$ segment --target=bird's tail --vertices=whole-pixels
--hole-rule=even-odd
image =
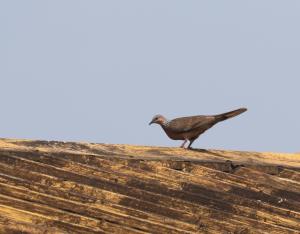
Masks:
[[[215,116],[218,121],[222,121],[236,116],[248,110],[246,109],[248,108],[242,108],[228,112],[220,114]]]

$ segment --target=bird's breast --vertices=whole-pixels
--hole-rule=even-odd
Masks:
[[[174,140],[182,140],[186,139],[186,138],[183,133],[172,131],[172,130],[167,128],[163,126],[162,127],[169,138],[173,139]]]

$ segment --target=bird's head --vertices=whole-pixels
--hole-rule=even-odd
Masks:
[[[161,125],[162,125],[167,121],[165,117],[161,115],[155,115],[152,120],[149,124],[150,125],[154,123]]]

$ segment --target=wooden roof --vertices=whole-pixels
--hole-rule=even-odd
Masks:
[[[7,233],[181,233],[234,233],[238,234],[257,233],[300,233],[300,154],[263,153],[213,150],[187,150],[176,148],[171,148],[122,145],[58,142],[0,139],[0,233]]]

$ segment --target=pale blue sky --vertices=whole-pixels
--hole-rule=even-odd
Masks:
[[[56,0],[46,1],[0,0],[0,59],[1,99],[0,137],[17,138],[135,144],[144,145],[177,146],[182,142],[169,140],[159,126],[147,126],[153,115],[159,113],[171,118],[189,115],[220,113],[244,106],[250,110],[239,117],[220,123],[200,137],[192,146],[200,148],[208,148],[265,151],[299,152],[300,112],[300,1],[255,0],[247,1],[162,1],[144,1]]]

